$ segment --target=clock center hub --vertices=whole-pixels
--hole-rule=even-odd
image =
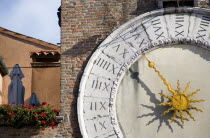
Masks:
[[[178,95],[174,95],[172,101],[172,106],[176,109],[180,111],[185,110],[187,109],[188,105],[188,100],[185,95],[181,94],[176,94]]]

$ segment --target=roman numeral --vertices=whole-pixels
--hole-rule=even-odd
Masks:
[[[183,27],[183,25],[179,23],[174,23],[177,25],[179,25],[174,28],[177,29],[181,27]]]
[[[124,49],[123,53],[119,54],[120,56],[121,54],[124,59],[126,56],[126,54],[130,53],[126,50],[128,49]]]
[[[210,17],[208,16],[204,16],[203,15],[202,20],[206,20],[204,21],[210,22]]]
[[[90,105],[90,110],[95,110],[93,111],[100,110],[106,110],[106,102],[91,102]]]
[[[137,44],[139,44],[139,49],[144,43],[145,45],[144,41],[145,43],[145,38],[141,39],[143,40],[139,39],[142,41],[138,42],[140,41],[136,41]],[[131,45],[129,46],[134,48],[135,47],[133,43],[131,42],[127,42],[128,45]]]
[[[145,39],[146,38],[142,39],[141,44],[140,42],[139,49],[141,47]]]
[[[204,16],[203,16],[200,24],[200,28],[202,26],[208,27],[210,22],[210,17]]]
[[[159,34],[154,34],[158,37],[155,39],[159,39],[161,37],[165,38],[165,36],[163,36],[164,32],[163,32]]]
[[[153,27],[156,29],[155,32],[159,31],[161,28],[162,27]]]
[[[184,30],[177,30],[184,26],[183,22],[184,24],[184,16],[182,15],[176,15],[175,20],[175,31],[176,35],[175,33],[176,38],[178,36],[184,36],[183,32],[184,34]]]
[[[102,103],[101,101],[100,103],[101,107],[100,106],[100,110],[103,110],[101,109],[106,110],[105,106],[106,102]]]
[[[204,41],[204,38],[203,37],[207,35],[205,34],[201,35],[200,33],[196,33],[199,35],[195,38],[202,38]]]
[[[208,31],[206,29],[201,26],[198,26],[202,29],[198,30],[198,32]]]
[[[105,91],[109,91],[109,89],[108,89],[110,85],[110,82],[109,84],[105,82],[101,82],[97,80],[93,80],[92,84],[92,88],[95,89],[96,89],[104,91],[107,90]]]
[[[127,42],[127,44],[128,44],[132,47],[134,48],[134,46],[132,42]]]
[[[97,110],[97,102],[91,102],[90,106],[90,110]]]
[[[183,36],[185,36],[181,33],[184,33],[184,30],[179,32],[178,31],[174,31],[177,33],[176,36],[176,37],[180,35]]]
[[[161,24],[160,19],[157,19],[150,22],[152,22],[152,26],[153,25]]]
[[[95,123],[94,126],[95,130],[97,133],[97,128]]]
[[[115,64],[110,63],[107,61],[101,58],[99,58],[97,62],[96,60],[96,65],[104,69],[105,70],[107,70],[107,72],[112,72],[112,74],[115,74],[116,73],[116,69],[119,68],[115,66]],[[122,53],[123,55],[124,56],[129,52],[125,51]]]
[[[154,29],[154,33],[155,33],[155,35],[157,36],[156,39],[159,39],[159,38],[165,38],[164,33],[163,31],[161,31],[162,27],[158,25],[161,25],[161,20],[160,19],[156,19],[156,20],[151,21]],[[161,32],[160,32],[161,31]]]
[[[123,52],[118,55],[122,55],[123,59],[124,58],[127,56],[125,55],[129,53],[127,49],[125,48],[124,48]],[[117,50],[115,52],[121,51],[123,50],[119,50],[120,48],[120,44],[113,47],[113,48]],[[128,42],[128,44],[129,44],[129,43]]]
[[[108,70],[109,66],[110,68],[111,63],[108,63],[110,62],[103,60],[105,59],[100,58],[99,59],[96,64],[97,65],[102,68],[106,70]]]
[[[101,126],[101,130],[106,129],[105,125],[105,121],[102,122],[104,123],[100,122],[99,123]]]
[[[178,16],[177,14],[175,21],[176,22],[184,22],[184,16],[182,15]]]
[[[100,120],[98,124],[100,127],[100,131],[105,129],[106,130],[107,129],[105,125],[106,121],[100,122]],[[97,132],[98,130],[97,131],[97,126],[98,125],[94,124],[95,131]]]
[[[139,32],[138,34],[133,35],[131,35],[135,37],[135,39],[133,40],[135,40],[140,36]]]
[[[97,89],[101,90],[100,89],[102,84],[102,82],[97,81],[99,80],[93,80],[92,87],[92,88]]]
[[[207,26],[208,27],[209,26],[209,22],[203,21],[202,20],[200,26]]]
[[[206,36],[207,28],[209,27],[210,21],[210,17],[206,16],[203,16],[201,21],[197,35],[196,39],[197,38],[201,38],[203,41],[205,36]]]
[[[108,86],[109,88],[110,84],[107,84],[105,81],[104,83],[104,87],[102,91],[106,90],[107,92],[108,90]]]
[[[116,52],[118,52],[120,45],[120,44],[115,46],[112,48],[116,48]]]
[[[119,67],[115,67],[114,63],[113,65],[112,63],[112,69],[108,71],[111,72],[114,74],[115,74],[115,70]]]

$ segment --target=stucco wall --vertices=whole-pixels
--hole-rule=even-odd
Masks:
[[[49,48],[48,48],[30,43],[25,41],[18,40],[9,36],[7,36],[0,34],[0,56],[3,58],[4,62],[8,68],[9,72],[13,69],[12,68],[15,64],[19,64],[19,65],[25,76],[22,80],[23,84],[25,87],[25,96],[24,101],[25,99],[25,104],[29,104],[27,102],[31,95],[31,93],[32,87],[31,89],[32,83],[32,71],[31,64],[32,60],[30,57],[30,51],[33,51],[45,49],[51,49]],[[2,99],[3,104],[7,104],[8,102],[8,97],[7,99],[8,91],[8,87],[11,81],[9,76],[8,75],[4,77],[3,78],[3,86]],[[59,76],[58,73],[57,76]]]
[[[54,106],[54,108],[60,109],[60,67],[51,67],[47,68],[33,68],[32,71],[32,83],[33,81],[32,88],[32,92],[36,93],[37,97],[38,97],[39,101],[45,101],[49,104],[53,106]]]

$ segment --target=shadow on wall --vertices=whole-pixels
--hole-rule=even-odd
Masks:
[[[22,137],[27,138],[29,138],[38,136],[42,137],[41,136],[43,132],[42,132],[39,130],[28,127],[29,126],[19,129],[9,127],[5,127],[5,125],[3,125],[1,126],[0,124],[0,131],[2,138],[4,137],[4,138],[8,137],[9,138],[24,138]]]
[[[83,72],[87,63],[91,56],[100,44],[101,36],[102,35],[94,35],[78,43],[71,48],[62,53],[63,57],[66,57],[70,59],[68,60],[76,60],[77,64],[72,64],[69,70],[68,69],[68,74],[73,77],[76,78],[73,85],[73,89],[71,93],[72,94],[74,98],[72,100],[70,104],[70,121],[71,127],[73,132],[71,132],[73,137],[78,138],[82,137],[80,133],[79,125],[77,119],[78,121],[77,112],[77,100],[79,88],[80,81],[83,74]],[[81,58],[85,58],[84,60]],[[78,69],[79,67],[79,71]]]
[[[65,58],[65,62],[69,63],[71,62],[71,65],[63,65],[69,70],[64,72],[66,73],[64,74],[69,75],[70,80],[72,77],[73,84],[70,84],[74,86],[66,86],[69,84],[65,84],[65,86],[70,87],[67,91],[67,89],[63,90],[73,95],[72,101],[70,103],[70,113],[69,118],[71,123],[70,123],[72,130],[73,137],[81,137],[79,130],[79,127],[77,113],[77,100],[79,88],[80,81],[83,74],[83,72],[88,61],[97,48],[100,44],[104,38],[104,36],[100,35],[93,35],[84,40],[79,42],[73,46],[69,49],[65,50],[62,54],[62,58]],[[122,16],[119,17],[118,15],[114,16],[110,11],[112,10],[108,10],[112,5],[109,8],[109,4],[105,3],[103,3],[105,8],[107,12],[106,13],[103,22],[106,27],[112,29],[107,30],[106,36],[107,35],[108,35],[114,30],[116,26],[120,25],[124,22],[128,15],[125,9],[130,8],[132,8],[127,6],[129,5],[122,4],[123,9],[118,12],[122,12]],[[138,0],[137,5],[137,9],[131,13],[128,13],[131,15],[139,15],[146,12],[156,8],[156,0]],[[76,61],[67,61],[69,60],[74,60]],[[118,9],[116,8],[116,10],[120,10]],[[65,117],[66,119],[66,115],[64,115]],[[111,30],[111,32],[108,31]],[[76,80],[73,79],[76,78]]]
[[[146,114],[139,115],[137,118],[141,118],[139,119],[146,117],[154,117],[145,125],[147,126],[155,122],[155,121],[159,121],[159,125],[157,129],[157,133],[163,125],[165,122],[165,124],[172,133],[173,133],[173,129],[171,125],[170,124],[170,120],[173,114],[172,112],[169,112],[168,115],[164,116],[161,116],[163,112],[167,110],[169,108],[166,106],[159,106],[157,105],[164,102],[164,98],[162,96],[160,101],[157,99],[155,94],[151,92],[151,91],[147,86],[139,77],[139,72],[135,72],[131,69],[128,70],[131,72],[131,78],[136,80],[142,87],[143,88],[145,89],[146,93],[150,98],[150,102],[154,104],[154,106],[152,106],[141,104],[141,106],[145,108],[150,110],[150,113]],[[174,119],[174,123],[176,123],[179,127],[183,128],[179,121],[175,120]],[[186,120],[188,121],[188,119],[183,119]],[[177,117],[179,118],[178,115]],[[162,94],[162,91],[161,92]]]
[[[137,3],[137,9],[130,14],[133,15],[139,15],[153,10],[157,9],[157,5],[156,0],[138,0]]]
[[[101,35],[96,35],[89,37],[89,38],[82,41],[73,46],[71,49],[69,49],[62,53],[62,55],[66,56],[75,57],[80,57],[80,56],[85,54],[92,55],[91,53],[93,53],[95,51],[94,48],[96,49],[99,44],[100,46]],[[89,54],[87,53],[92,52]]]

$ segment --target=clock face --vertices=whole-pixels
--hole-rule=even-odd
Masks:
[[[207,107],[209,104],[208,98],[210,66],[209,60],[210,40],[210,11],[205,9],[193,8],[170,8],[146,13],[128,22],[112,33],[97,49],[92,56],[88,63],[81,80],[78,101],[78,116],[81,130],[83,137],[88,138],[101,137],[99,138],[140,137],[145,138],[154,137],[162,137],[170,135],[173,137],[202,137],[207,137],[209,128],[209,117],[210,108]],[[175,93],[180,93],[175,91],[177,86],[177,80],[179,80],[182,91],[186,88],[187,94],[175,95],[171,98],[172,94],[166,89],[166,84],[170,83]],[[141,56],[144,52],[151,61],[155,62],[155,66],[166,79],[168,83],[163,83],[163,77],[158,76],[154,69],[147,66],[147,60]],[[180,113],[174,114],[174,110],[169,112],[169,106],[157,106],[157,104],[163,103],[170,101],[171,105]],[[191,99],[195,100],[204,99],[204,102],[192,102]],[[175,121],[170,124],[172,115]],[[190,87],[186,87],[189,81],[191,82]],[[196,89],[201,89],[196,95]],[[180,117],[181,109],[184,113]],[[187,95],[194,92],[193,96]],[[161,116],[164,111],[166,111],[164,116]],[[198,112],[201,108],[204,112]],[[197,121],[192,121],[193,117]]]
[[[117,109],[118,120],[122,131],[125,137],[133,138],[140,135],[144,138],[162,138],[170,135],[170,138],[185,137],[193,136],[194,137],[203,137],[207,138],[210,134],[209,130],[210,128],[209,122],[210,118],[210,108],[208,107],[210,103],[209,99],[210,95],[209,91],[210,73],[210,51],[200,47],[191,45],[174,45],[154,50],[146,54],[148,58],[155,63],[156,67],[171,85],[171,87],[177,90],[177,80],[179,80],[181,92],[185,89],[186,85],[189,81],[191,82],[187,94],[189,94],[199,89],[201,90],[191,98],[194,99],[204,99],[206,102],[194,103],[192,105],[203,110],[203,113],[192,110],[188,110],[197,121],[194,121],[184,112],[184,120],[185,124],[182,126],[180,119],[180,115],[179,113],[172,124],[170,119],[173,115],[173,111],[163,116],[160,115],[170,107],[168,106],[158,106],[158,104],[169,101],[167,98],[162,97],[157,93],[162,93],[170,96],[172,95],[154,70],[148,67],[146,59],[142,57],[137,60],[126,72],[119,86],[116,105]],[[178,97],[179,99],[175,102],[185,102],[186,99],[182,97]]]

